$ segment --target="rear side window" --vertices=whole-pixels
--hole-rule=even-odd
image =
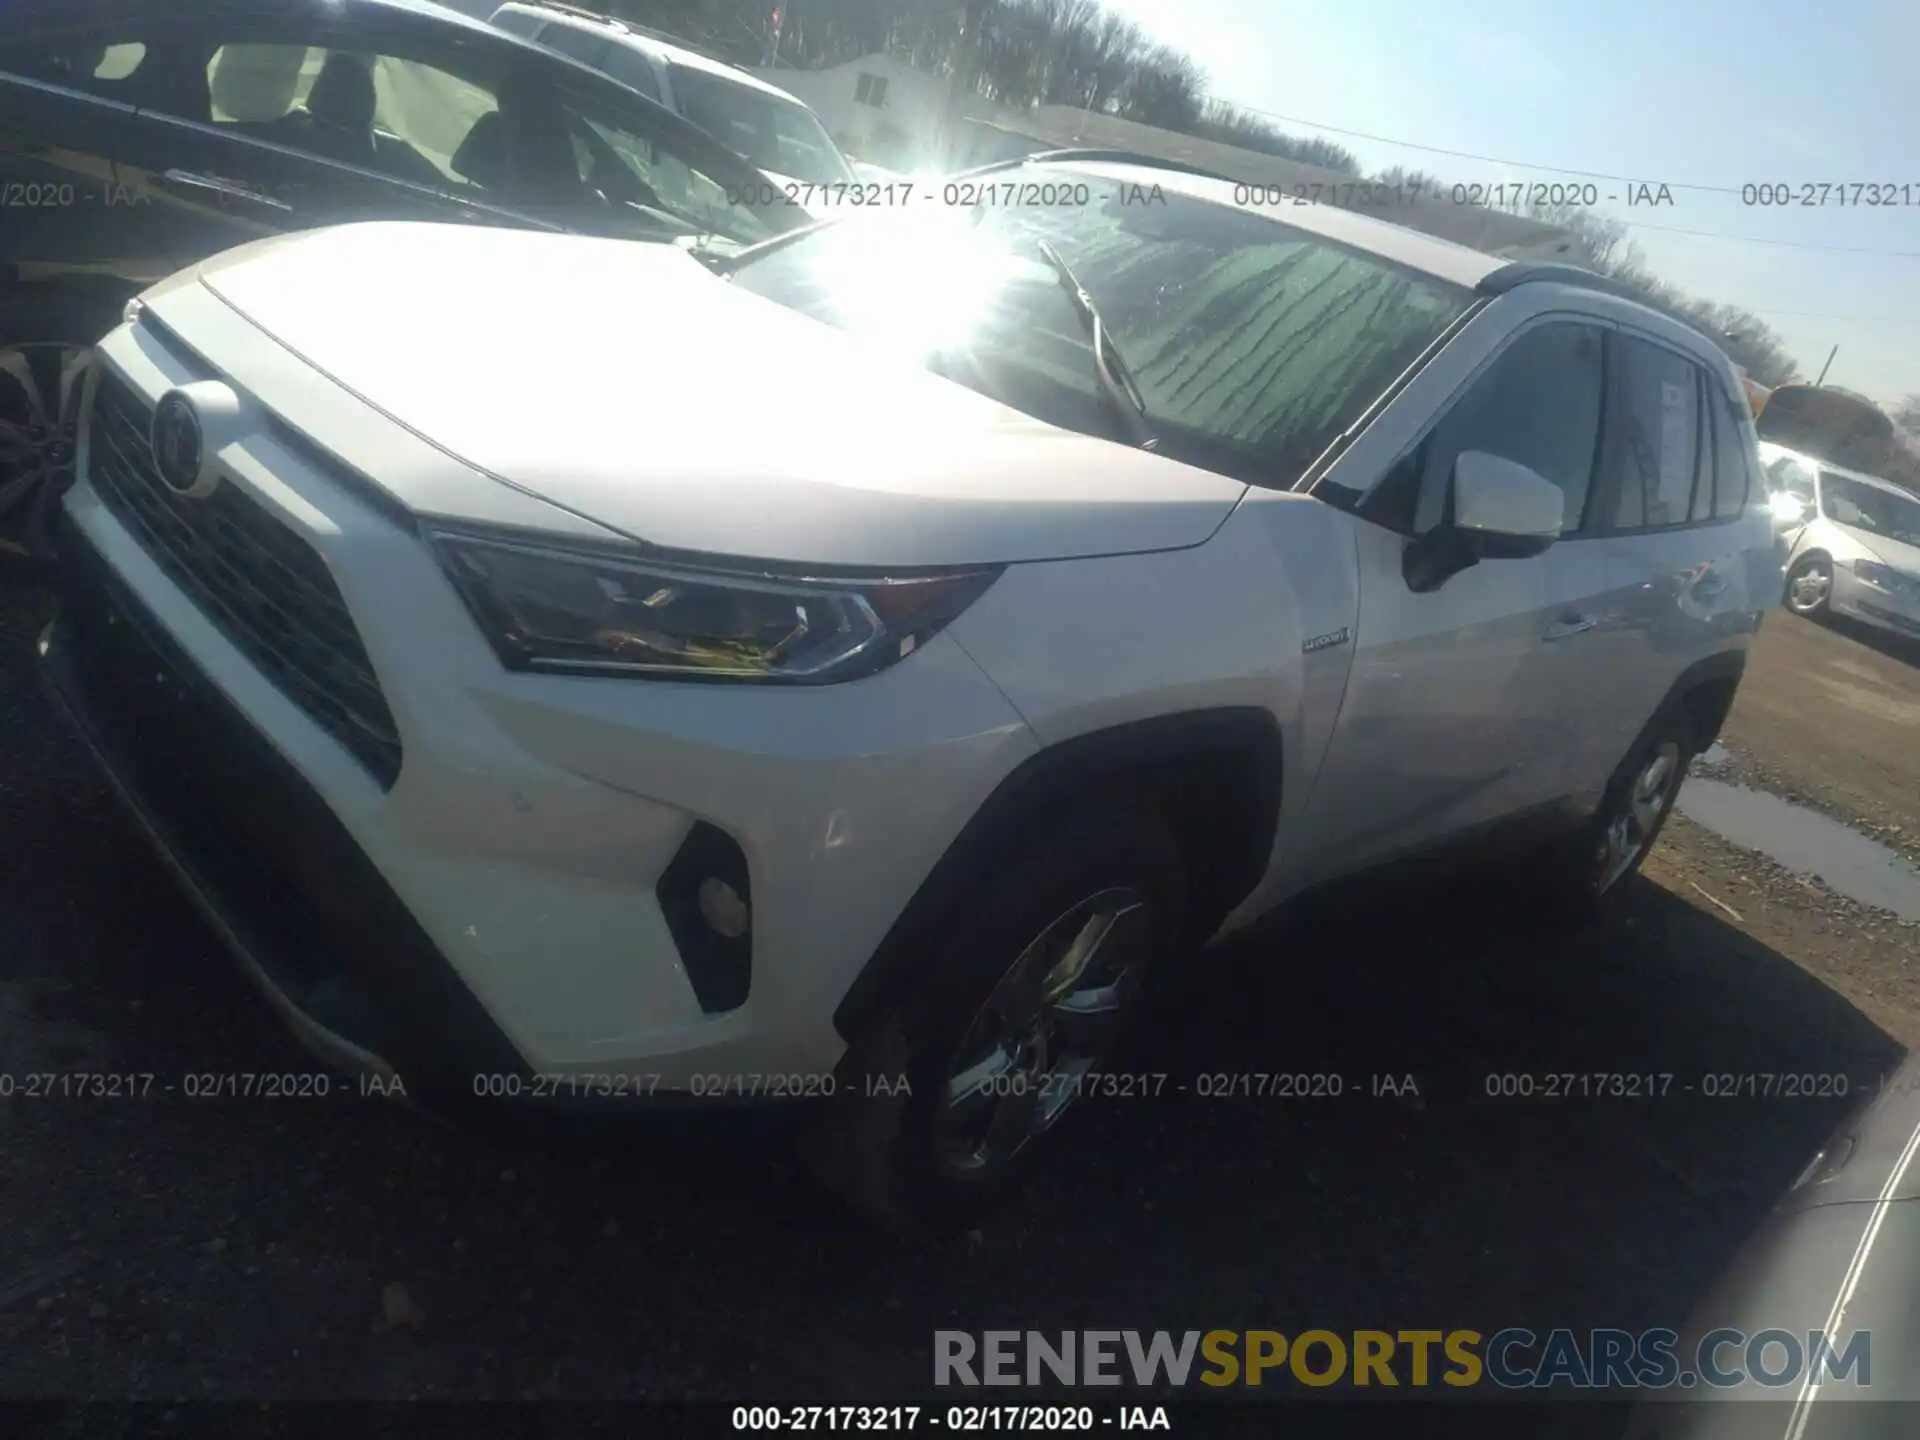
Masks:
[[[611,44],[601,66],[609,76],[635,90],[657,103],[662,99],[652,64],[644,55],[626,45]]]
[[[604,36],[559,24],[550,24],[538,35],[539,43],[598,69],[609,48],[609,42]]]
[[[1689,360],[1660,346],[1623,335],[1618,337],[1614,384],[1616,415],[1612,468],[1617,484],[1612,528],[1630,530],[1685,524],[1690,519],[1696,479],[1700,469],[1701,415],[1698,370]]]
[[[106,98],[117,98],[121,84],[133,77],[147,58],[147,47],[143,42],[105,43],[62,41],[0,46],[0,69]]]
[[[538,17],[528,13],[503,10],[492,15],[490,22],[494,27],[523,38],[532,38],[540,28],[541,22]]]

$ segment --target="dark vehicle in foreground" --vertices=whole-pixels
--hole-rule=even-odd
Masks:
[[[90,347],[119,320],[126,301],[146,285],[230,247],[278,233],[356,220],[389,219],[488,223],[657,241],[753,244],[805,222],[796,206],[739,204],[775,193],[763,174],[694,125],[589,67],[441,7],[407,0],[82,0],[12,15],[0,44],[0,534],[11,529],[47,480],[70,474],[80,376]]]
[[[1741,1383],[1664,1389],[1637,1409],[1626,1440],[1874,1440],[1913,1436],[1920,1411],[1920,1104],[1920,1057],[1874,1083],[1872,1097],[1813,1159],[1686,1325],[1675,1353],[1692,1357],[1719,1332],[1712,1359],[1721,1375],[1738,1372]],[[1790,1382],[1776,1385],[1757,1376],[1751,1341],[1768,1333],[1783,1333],[1805,1352],[1810,1331],[1826,1336],[1835,1354],[1823,1364],[1789,1367],[1787,1343],[1777,1338],[1763,1365]]]

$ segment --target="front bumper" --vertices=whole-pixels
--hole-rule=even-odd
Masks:
[[[994,786],[1037,747],[1018,714],[958,645],[939,636],[903,664],[862,682],[792,691],[512,674],[502,669],[421,539],[283,434],[290,414],[350,449],[406,441],[383,416],[308,369],[282,366],[290,386],[258,364],[246,399],[266,420],[219,452],[223,479],[319,555],[356,623],[402,742],[399,775],[386,787],[222,632],[92,484],[84,431],[81,477],[60,511],[67,601],[42,653],[48,679],[128,800],[270,1000],[316,1051],[352,1069],[390,1067],[440,1093],[513,1090],[566,1099],[584,1092],[663,1100],[780,1100],[817,1094],[847,1049],[833,1010],[928,872]],[[751,882],[751,978],[744,997],[717,1005],[694,984],[663,899],[663,881],[697,836],[718,830],[736,844]],[[147,404],[185,378],[155,339],[123,326],[101,345],[101,363]],[[246,353],[227,358],[212,327],[190,336],[214,369],[249,374]],[[447,483],[491,482],[468,470]],[[459,464],[437,453],[409,463]]]
[[[1908,637],[1920,637],[1920,596],[1904,590],[1896,592],[1866,582],[1854,574],[1849,566],[1836,566],[1832,608],[1868,624]]]
[[[57,518],[63,607],[37,643],[41,673],[52,695],[140,826],[270,1004],[314,1053],[347,1071],[392,1075],[398,1062],[421,1089],[458,1091],[460,1077],[493,1072],[525,1075],[524,1063],[309,784],[221,695],[63,514]]]

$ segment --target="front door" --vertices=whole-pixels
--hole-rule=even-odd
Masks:
[[[1595,466],[1603,384],[1603,345],[1595,327],[1550,318],[1523,329],[1506,343],[1383,480],[1359,527],[1360,600],[1353,666],[1339,721],[1310,804],[1309,832],[1321,857],[1315,878],[1323,879],[1491,828],[1558,799],[1565,780],[1565,743],[1574,718],[1565,682],[1577,636],[1549,643],[1549,628],[1586,598],[1583,587],[1599,570],[1547,553],[1523,559],[1483,560],[1424,593],[1410,589],[1401,570],[1410,539],[1438,525],[1447,509],[1454,460],[1463,450],[1481,450],[1525,464],[1563,488],[1571,530],[1578,533]]]

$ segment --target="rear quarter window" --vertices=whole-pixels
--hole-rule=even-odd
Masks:
[[[1717,519],[1731,519],[1743,514],[1754,489],[1754,466],[1756,459],[1751,429],[1750,413],[1744,403],[1738,406],[1722,395],[1709,377],[1707,393],[1717,402],[1711,405],[1714,432],[1713,516]]]

